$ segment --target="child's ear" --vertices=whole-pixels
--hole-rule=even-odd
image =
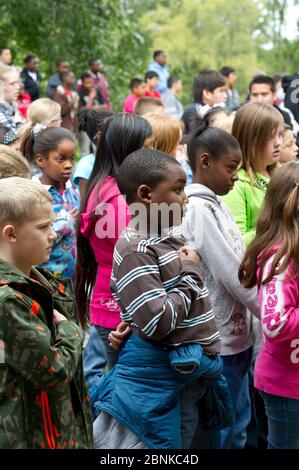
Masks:
[[[212,96],[212,92],[208,91],[210,90],[204,89],[202,93],[202,100],[204,104],[208,103],[210,100]]]
[[[44,168],[45,160],[44,156],[40,155],[42,154],[37,154],[35,157],[34,163],[40,168]]]
[[[16,237],[16,230],[14,225],[5,225],[2,231],[2,235],[5,240],[11,243],[16,243],[17,238]]]
[[[141,201],[144,203],[152,203],[151,192],[152,191],[150,187],[144,184],[140,186],[139,187],[137,191],[137,200]]]
[[[211,158],[209,154],[205,152],[205,153],[200,154],[198,157],[200,161],[200,166],[201,164],[202,169],[204,169],[208,170],[210,168],[211,164]]]

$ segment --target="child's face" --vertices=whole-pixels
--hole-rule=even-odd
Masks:
[[[4,79],[4,85],[3,89],[4,97],[5,100],[10,103],[18,99],[19,92],[20,86],[20,79],[19,74],[16,70],[12,70],[5,74]]]
[[[70,178],[72,173],[73,167],[75,147],[73,142],[70,140],[63,140],[59,142],[56,150],[50,151],[47,158],[41,155],[37,156],[36,163],[42,171],[44,177],[46,177],[48,181],[46,184],[57,185],[57,184],[66,183]]]
[[[154,213],[155,209],[159,210],[156,204],[163,204],[169,207],[170,205],[172,210],[166,211],[166,215],[162,213],[161,219],[159,221],[159,229],[163,229],[178,225],[180,225],[183,217],[186,211],[186,204],[189,202],[184,190],[186,183],[186,178],[185,173],[181,167],[177,164],[171,164],[168,168],[167,177],[149,192],[151,203],[156,203],[152,208]]]
[[[68,87],[72,87],[74,85],[75,81],[75,75],[71,72],[70,71],[69,75],[66,76],[65,83]]]
[[[207,91],[209,90],[204,90],[203,95],[203,101],[207,104],[211,106],[224,103],[225,102],[227,98],[226,93],[226,88],[225,86],[221,86],[214,89],[213,92]]]
[[[92,89],[94,85],[94,82],[92,77],[88,78],[89,77],[85,78],[82,82],[82,86],[86,91],[90,92]]]
[[[136,87],[133,88],[133,92],[136,96],[141,97],[145,96],[146,90],[146,84],[144,83],[142,83]]]
[[[57,237],[52,227],[53,211],[53,206],[49,201],[41,205],[39,203],[34,209],[31,216],[25,221],[19,225],[15,226],[16,233],[15,252],[15,258],[19,266],[27,267],[30,272],[32,265],[39,265],[48,261],[51,253],[51,246]]]
[[[281,123],[278,127],[273,133],[273,136],[269,139],[264,148],[257,156],[258,159],[263,160],[263,165],[268,166],[273,165],[279,161],[282,147],[283,123]]]
[[[279,158],[280,163],[287,163],[287,162],[296,160],[298,153],[298,147],[296,143],[295,139],[291,130],[286,130],[283,136],[283,142],[280,155],[280,160]]]
[[[219,196],[223,196],[233,189],[234,184],[238,179],[238,168],[241,162],[242,158],[241,150],[237,149],[232,149],[225,155],[220,156],[218,159],[214,159],[207,155],[206,157],[199,157],[199,163],[201,164],[200,173],[202,177],[202,181],[213,191]]]
[[[151,79],[147,79],[147,85],[149,89],[156,89],[157,86],[159,82],[159,78],[157,77],[152,77]]]

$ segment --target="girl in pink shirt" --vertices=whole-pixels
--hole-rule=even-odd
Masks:
[[[292,162],[285,165],[276,171],[268,187],[263,210],[257,224],[256,237],[249,247],[240,268],[240,279],[245,287],[258,286],[261,317],[261,325],[264,341],[255,366],[254,384],[261,394],[264,400],[268,422],[268,448],[299,448],[299,217],[299,162]]]
[[[114,246],[124,228],[128,225],[130,219],[128,207],[117,186],[116,179],[120,164],[131,153],[149,144],[152,131],[150,124],[142,118],[134,115],[115,113],[112,117],[107,119],[101,134],[93,169],[81,207],[80,218],[80,224],[77,241],[78,246],[76,272],[76,283],[75,292],[80,323],[84,329],[91,323],[93,336],[91,341],[87,344],[87,348],[96,347],[95,343],[104,341],[107,357],[108,367],[111,368],[117,360],[117,352],[109,346],[108,335],[120,322],[120,313],[118,305],[113,299],[110,289],[110,281],[112,266]],[[85,351],[93,364],[87,364],[84,360],[85,372],[88,368],[88,383],[92,385],[93,375],[89,369],[96,370],[97,358],[89,350]]]

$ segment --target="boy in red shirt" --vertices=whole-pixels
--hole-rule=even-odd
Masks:
[[[141,97],[145,96],[146,90],[146,85],[142,80],[138,78],[135,78],[131,80],[130,84],[131,94],[127,96],[124,102],[123,110],[124,112],[133,114],[135,111],[135,107],[136,103]]]
[[[160,99],[161,97],[160,93],[157,90],[157,86],[159,82],[159,75],[154,71],[148,71],[145,75],[145,81],[147,90],[146,91],[145,96],[153,97],[156,98]]]

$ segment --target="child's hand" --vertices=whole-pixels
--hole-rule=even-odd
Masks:
[[[117,327],[117,329],[111,332],[108,337],[109,341],[110,341],[109,346],[116,350],[120,349],[123,345],[123,343],[127,340],[129,335],[131,331],[130,327],[125,322],[121,322]]]
[[[89,93],[89,99],[92,100],[96,98],[97,94],[96,89],[91,89],[91,91]]]
[[[200,262],[199,256],[197,254],[193,249],[188,246],[182,246],[178,251],[181,262],[188,261],[192,261],[197,264],[201,263]]]
[[[78,218],[79,212],[77,209],[72,209],[70,212],[70,214],[73,218],[76,223]]]
[[[68,320],[67,319],[67,318],[59,312],[58,311],[54,309],[53,312],[53,320],[55,325],[57,325],[62,321]]]

